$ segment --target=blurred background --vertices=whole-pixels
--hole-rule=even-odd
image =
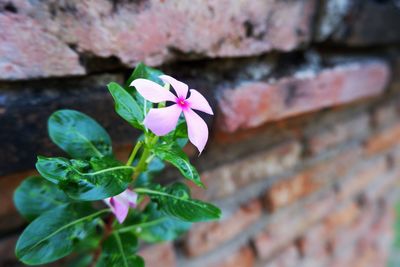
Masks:
[[[207,96],[216,112],[214,119],[207,118],[211,133],[206,151],[199,158],[193,149],[187,148],[208,187],[206,191],[193,187],[194,197],[214,202],[224,210],[224,218],[220,222],[197,224],[181,239],[173,243],[144,245],[140,253],[146,258],[149,267],[321,267],[363,267],[400,266],[400,206],[399,202],[400,144],[400,0],[113,0],[45,0],[0,0],[0,267],[21,266],[14,257],[15,242],[26,223],[17,213],[12,202],[13,191],[25,177],[34,174],[36,155],[63,155],[47,137],[46,121],[49,115],[59,108],[77,109],[97,119],[112,135],[116,155],[125,159],[137,133],[114,113],[112,99],[104,86],[111,81],[123,82],[139,62],[153,66],[187,83]],[[178,179],[177,173],[166,171],[164,179]]]

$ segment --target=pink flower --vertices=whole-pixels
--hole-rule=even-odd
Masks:
[[[201,111],[213,115],[213,112],[207,100],[197,91],[193,89],[190,89],[190,95],[188,98],[188,85],[177,80],[172,77],[165,75],[161,75],[159,78],[166,83],[170,84],[175,89],[176,95],[154,82],[144,79],[136,79],[131,83],[145,99],[153,103],[158,103],[168,101],[176,103],[170,106],[162,108],[152,108],[145,118],[144,123],[145,126],[158,136],[166,135],[174,129],[182,112],[183,112],[187,123],[189,140],[196,146],[201,153],[205,147],[208,137],[208,129],[206,124],[202,118],[193,111],[193,109]]]
[[[111,210],[114,214],[119,222],[119,223],[123,223],[127,216],[129,211],[129,207],[135,208],[136,206],[138,196],[136,193],[129,189],[128,189],[118,195],[103,200],[111,209]]]

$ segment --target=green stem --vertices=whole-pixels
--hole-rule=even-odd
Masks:
[[[144,142],[141,141],[137,142],[131,153],[129,158],[126,164],[127,166],[131,166],[134,159],[138,151],[142,145],[143,143]]]
[[[144,148],[143,152],[139,161],[135,168],[135,170],[133,176],[133,180],[134,180],[138,177],[140,173],[146,169],[148,162],[148,158],[151,157],[151,150],[153,147],[157,142],[159,138],[158,136],[154,136],[147,139],[147,143]]]
[[[117,232],[121,233],[128,232],[132,230],[134,230],[138,228],[143,228],[158,224],[159,223],[167,219],[167,217],[165,217],[152,221],[138,224],[125,227],[118,229]]]

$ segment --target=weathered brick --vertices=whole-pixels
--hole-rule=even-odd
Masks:
[[[254,257],[254,253],[250,247],[244,247],[222,260],[214,263],[208,264],[207,265],[207,266],[212,267],[239,267],[237,266],[244,267],[253,267],[255,261]]]
[[[79,64],[79,56],[66,44],[53,35],[48,32],[39,21],[37,21],[32,18],[18,14],[14,14],[9,12],[2,14],[0,10],[0,38],[2,41],[0,45],[0,79],[23,79],[35,77],[60,76],[68,74],[71,75],[81,75],[85,73],[85,69]]]
[[[253,241],[258,257],[262,259],[267,259],[276,253],[281,249],[287,246],[297,238],[304,234],[309,227],[322,219],[335,207],[336,203],[335,197],[332,192],[326,192],[323,196],[306,203],[300,207],[296,207],[296,209],[277,211],[279,212],[273,214],[271,218],[271,222],[266,226],[265,231],[255,236]]]
[[[312,72],[309,74],[300,74],[281,78],[275,81],[267,82],[244,82],[240,84],[235,88],[227,89],[222,92],[219,103],[219,108],[221,112],[219,119],[220,125],[224,131],[232,132],[240,128],[250,128],[258,126],[266,122],[279,120],[285,118],[320,109],[347,103],[364,98],[378,95],[383,91],[388,81],[390,72],[388,65],[384,61],[364,61],[344,63],[337,65],[332,68],[326,68],[316,73]]]
[[[139,253],[144,259],[147,267],[159,267],[162,262],[162,266],[169,267],[175,267],[176,265],[176,258],[174,250],[172,243],[163,243],[161,244],[160,244],[148,246],[140,250]]]
[[[339,188],[338,199],[344,199],[361,194],[368,186],[373,180],[378,179],[387,172],[387,163],[385,158],[381,157],[371,161],[370,161],[368,165],[366,164],[359,166],[358,170],[354,171],[349,177],[339,182]]]
[[[300,257],[299,253],[297,249],[294,245],[290,245],[281,252],[275,257],[271,260],[261,266],[265,267],[286,267],[297,266],[298,262],[300,261]]]
[[[315,164],[297,173],[293,176],[277,182],[268,189],[265,195],[265,199],[266,205],[269,211],[274,211],[277,209],[295,202],[301,198],[311,194],[311,193],[315,192],[334,180],[335,181],[340,180],[353,166],[359,159],[362,150],[357,146],[352,147],[341,151],[339,153]]]
[[[314,191],[318,186],[312,181],[310,172],[305,172],[296,175],[287,180],[278,182],[268,189],[265,199],[269,210],[273,211],[281,207],[285,206]]]
[[[192,257],[201,255],[214,249],[233,238],[244,230],[260,218],[262,211],[261,203],[257,199],[245,205],[229,217],[218,222],[206,223],[201,223],[194,225],[192,229],[189,232],[185,240],[185,248],[188,255]]]
[[[374,109],[371,117],[372,123],[375,128],[383,128],[387,127],[395,122],[398,118],[399,117],[397,104],[392,102],[390,102],[382,105]]]
[[[307,149],[310,154],[314,155],[320,153],[325,150],[336,146],[346,141],[358,138],[364,137],[368,133],[369,127],[369,117],[365,114],[343,121],[337,122],[319,131],[312,133],[306,137],[306,141],[308,146]]]
[[[400,142],[400,124],[395,124],[381,131],[375,135],[371,136],[367,141],[365,147],[365,151],[367,155],[371,155],[376,154],[385,150],[387,150]]]
[[[30,2],[14,0],[0,2],[0,11],[3,18],[1,26],[4,40],[0,46],[1,56],[5,55],[3,64],[6,71],[0,71],[0,79],[21,79],[31,77],[46,77],[54,75],[68,75],[85,73],[78,61],[78,53],[102,58],[115,57],[128,66],[132,66],[141,61],[154,66],[186,54],[190,57],[227,57],[257,55],[266,51],[277,50],[289,51],[310,39],[311,21],[315,8],[315,0],[304,0],[293,2],[284,2],[278,0],[262,1],[191,1],[173,0],[165,1],[151,0],[128,2],[112,2],[104,0],[84,3],[80,1],[57,2]],[[18,14],[1,10],[8,3],[14,6]],[[78,52],[73,51],[68,45]]]
[[[223,198],[233,194],[238,190],[254,182],[264,179],[268,179],[269,176],[277,175],[294,167],[297,163],[300,157],[301,151],[301,147],[299,143],[294,141],[291,141],[277,146],[271,149],[228,164],[223,165],[212,170],[206,171],[201,174],[202,180],[208,188],[206,191],[193,186],[193,195],[198,198],[205,199],[214,199]]]

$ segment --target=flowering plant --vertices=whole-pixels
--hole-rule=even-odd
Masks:
[[[169,163],[178,169],[183,177],[193,182],[198,186],[203,187],[199,174],[182,149],[189,140],[202,152],[207,141],[208,133],[207,125],[193,110],[214,114],[207,101],[200,93],[183,83],[152,68],[139,64],[130,77],[124,87],[112,82],[107,86],[115,102],[115,111],[132,126],[142,132],[125,164],[119,161],[113,156],[110,136],[95,120],[80,112],[73,110],[60,110],[52,114],[48,122],[48,129],[51,140],[68,154],[70,158],[39,156],[35,167],[41,176],[28,177],[17,189],[14,195],[14,201],[18,210],[30,223],[19,238],[16,247],[16,255],[24,264],[37,265],[52,262],[71,254],[74,266],[112,266],[137,267],[144,266],[144,260],[136,254],[139,240],[146,242],[160,242],[174,239],[189,229],[191,223],[219,219],[222,212],[214,205],[191,198],[190,190],[184,183],[178,182],[166,185],[157,184],[153,178]],[[170,91],[170,85],[176,94]]]

